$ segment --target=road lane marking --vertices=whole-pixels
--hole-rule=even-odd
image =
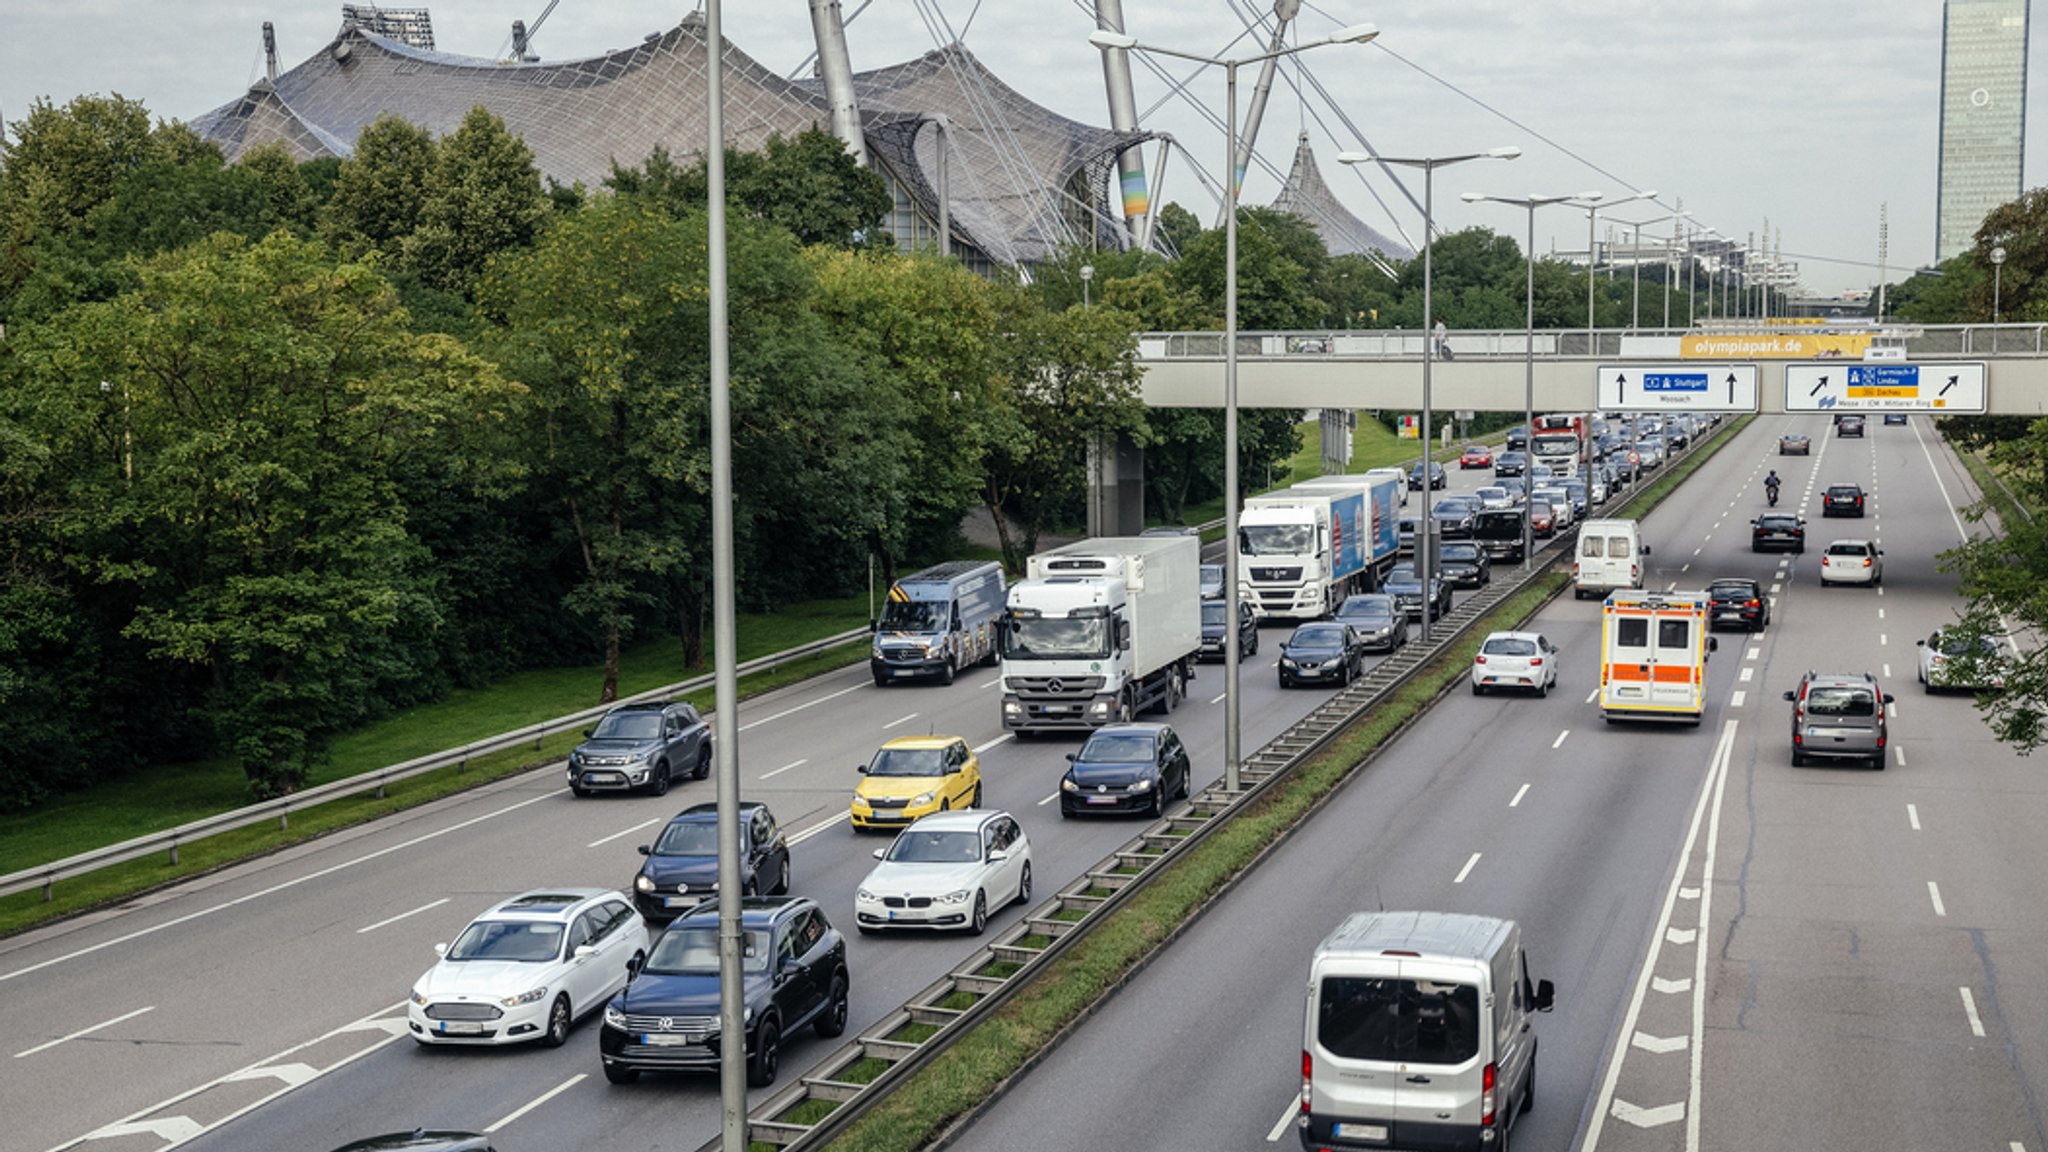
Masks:
[[[999,675],[976,686],[977,690],[999,686],[1002,681],[1002,677]]]
[[[1755,670],[1753,668],[1745,667],[1740,670],[1739,679],[1740,682],[1746,683],[1751,681]]]
[[[1011,741],[1014,737],[1014,733],[1007,732],[991,740],[973,748],[970,750],[977,756],[1004,743]]]
[[[1672,1037],[1657,1037],[1637,1030],[1631,1041],[1632,1046],[1655,1054],[1663,1054],[1684,1050],[1688,1045],[1690,1037],[1683,1035]]]
[[[1266,1139],[1269,1144],[1277,1142],[1290,1124],[1295,1121],[1300,1113],[1300,1107],[1298,1097],[1283,1113],[1279,1120],[1270,1131]]]
[[[1879,619],[1884,619],[1886,614],[1884,608],[1880,607],[1877,611],[1877,615]]]
[[[801,766],[809,762],[808,758],[803,758],[763,774],[758,778],[762,780],[769,779],[780,774]]]
[[[485,1134],[492,1134],[517,1120],[544,1103],[586,1079],[588,1074],[578,1073],[554,1088],[534,1099],[483,1130]]]
[[[1760,646],[1752,646],[1746,649],[1744,660],[1754,660],[1758,658],[1760,653]]]
[[[1898,765],[1903,768],[1906,764],[1906,759],[1904,753],[1903,745],[1894,744],[1894,749]]]
[[[1885,634],[1880,634],[1880,645],[1884,646],[1888,645],[1888,636]]]
[[[1228,694],[1224,693],[1216,696],[1209,701],[1210,704],[1217,704],[1222,702],[1226,699]]]
[[[1916,831],[1921,830],[1921,825],[1916,804],[1909,803],[1906,807],[1911,828]]]
[[[1585,702],[1591,704],[1597,701],[1599,697],[1599,689],[1596,688],[1587,698]]]
[[[440,906],[449,902],[449,898],[443,898],[358,929],[356,934],[364,934],[378,929]],[[649,821],[650,824],[657,821]]]
[[[1782,591],[1782,583],[1774,582],[1771,587],[1770,592],[1775,595]]]
[[[663,821],[667,817],[658,817],[646,821],[587,844],[585,848],[595,848],[615,840],[619,839]]]
[[[1892,676],[1891,666],[1886,662],[1882,667],[1883,674],[1885,678],[1890,679]]]
[[[865,682],[839,691],[833,692],[766,717],[740,725],[738,731],[744,732],[764,724],[789,716],[817,705],[868,687]]]
[[[1945,908],[1938,885],[1935,881],[1930,880],[1926,883],[1934,910],[1937,916],[1945,918],[1947,914]]]
[[[1689,562],[1682,565],[1681,570],[1681,574],[1688,572],[1690,567]]]
[[[1570,732],[1570,729],[1564,729],[1557,737],[1552,746],[1553,750],[1557,749],[1564,743]]]
[[[567,790],[565,786],[443,828],[233,899],[12,971],[0,972],[0,983],[97,952],[116,945],[123,944],[268,896],[467,828],[537,803],[558,799]]]
[[[882,726],[883,731],[887,731],[915,719],[920,714],[914,712]]]
[[[1667,979],[1659,977],[1653,977],[1651,983],[1653,990],[1661,994],[1677,994],[1690,991],[1692,983],[1691,978],[1685,977],[1674,979]]]
[[[836,825],[850,821],[850,807],[838,813],[788,837],[789,843],[795,845],[813,837]]]
[[[1693,554],[1696,557],[1701,554],[1702,549],[1696,548]]]
[[[1518,790],[1510,802],[1509,808],[1517,807],[1521,801],[1530,789],[1531,785],[1525,782]]]
[[[1474,852],[1454,879],[1454,884],[1462,884],[1481,857],[1482,853]]]
[[[1060,793],[1056,791],[1036,803],[1036,806],[1043,806],[1058,799]]]
[[[1987,1035],[1977,1009],[1972,992],[1968,987],[1960,987],[1959,990],[1967,1018],[1973,1035],[1982,1039]]]
[[[1746,699],[1746,692],[1741,690],[1737,690],[1731,693],[1730,702],[1730,707],[1740,707],[1744,706]]]
[[[19,1059],[50,1049],[69,1041],[85,1036],[155,1010],[155,1006],[147,1006],[49,1041],[14,1054],[14,1058]]]

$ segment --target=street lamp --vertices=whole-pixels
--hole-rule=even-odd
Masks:
[[[1084,295],[1084,309],[1090,305],[1090,283],[1094,276],[1094,269],[1091,265],[1083,264],[1079,270],[1079,276],[1082,282]]]
[[[1432,366],[1435,353],[1433,328],[1432,274],[1433,222],[1433,173],[1436,168],[1478,159],[1516,159],[1521,153],[1518,147],[1506,146],[1483,152],[1442,157],[1394,158],[1355,152],[1340,153],[1338,159],[1343,164],[1377,163],[1422,169],[1425,181],[1423,234],[1424,286],[1422,328],[1423,343],[1422,376],[1422,453],[1421,474],[1425,508],[1431,503],[1432,423]],[[1433,516],[1426,515],[1418,519],[1418,572],[1422,598],[1421,640],[1429,640],[1431,617],[1431,546],[1434,530]]]
[[[1994,268],[1994,285],[1993,330],[1994,354],[1997,350],[1998,330],[2000,307],[2000,295],[2002,271],[2002,265],[2006,257],[2006,250],[2001,246],[1996,246],[1991,250],[1990,258]]]
[[[1687,211],[1648,219],[1638,222],[1616,221],[1632,228],[1631,258],[1632,270],[1632,289],[1631,330],[1639,329],[1640,263],[1640,233],[1643,226],[1668,221],[1675,221],[1692,215]],[[1668,309],[1668,273],[1667,269],[1667,305]]]
[[[1129,34],[1098,28],[1088,40],[1100,50],[1144,51],[1223,67],[1226,73],[1227,112],[1226,159],[1222,177],[1226,188],[1225,349],[1225,619],[1236,621],[1240,610],[1239,571],[1239,495],[1237,353],[1237,252],[1239,183],[1236,176],[1239,153],[1236,100],[1238,67],[1330,44],[1367,43],[1379,35],[1376,27],[1368,23],[1344,27],[1331,35],[1249,57],[1228,60],[1141,44]],[[1240,788],[1240,745],[1239,636],[1236,628],[1229,628],[1225,638],[1225,789],[1234,792]]]
[[[1597,355],[1594,345],[1595,333],[1596,244],[1596,221],[1598,209],[1604,205],[1597,203],[1582,204],[1587,209],[1589,226],[1587,298],[1588,317],[1587,322],[1587,355],[1591,357]],[[1658,193],[1654,190],[1645,190],[1620,199],[1605,202],[1604,206],[1612,207],[1635,201],[1654,198]]]
[[[1525,393],[1525,428],[1529,430],[1530,447],[1533,452],[1534,298],[1533,287],[1535,211],[1539,207],[1563,203],[1597,203],[1605,195],[1597,190],[1573,195],[1535,195],[1519,198],[1494,196],[1468,192],[1461,197],[1466,203],[1493,202],[1525,208],[1528,214],[1528,232],[1525,253],[1526,275]],[[1530,518],[1525,512],[1522,521],[1522,559],[1525,572],[1531,567],[1533,546]]]

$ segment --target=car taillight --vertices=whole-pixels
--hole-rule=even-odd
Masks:
[[[1540,667],[1543,662],[1542,658],[1538,657],[1530,660],[1530,667]]]
[[[1862,560],[1862,566],[1866,568],[1870,567],[1872,563],[1871,559],[1866,558]]]
[[[1310,1109],[1312,1074],[1312,1054],[1305,1048],[1302,1052],[1302,1083],[1300,1097],[1300,1110],[1306,1114]]]
[[[1483,1127],[1492,1127],[1496,1121],[1497,1064],[1490,1063],[1484,1067],[1481,1103],[1482,1107],[1482,1117],[1481,1122]]]
[[[1751,608],[1755,608],[1760,606],[1760,601],[1756,599],[1751,599],[1745,602],[1745,606]]]
[[[1484,665],[1486,662],[1486,657],[1482,654],[1475,657],[1475,663]]]

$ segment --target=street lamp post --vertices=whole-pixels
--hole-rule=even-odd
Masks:
[[[1643,226],[1668,221],[1674,221],[1690,216],[1691,212],[1680,212],[1636,222],[1616,221],[1632,227],[1631,260],[1633,281],[1632,288],[1631,331],[1639,328],[1640,278],[1640,233]],[[1667,316],[1666,323],[1668,328],[1668,283],[1669,275],[1668,267],[1666,272],[1667,292]]]
[[[1588,268],[1587,291],[1587,356],[1592,357],[1598,355],[1594,346],[1595,320],[1596,255],[1597,247],[1596,231],[1597,211],[1603,204],[1589,203],[1584,205],[1588,215]],[[1658,193],[1654,190],[1647,190],[1616,200],[1606,202],[1604,206],[1612,207],[1638,200],[1654,198]]]
[[[1432,502],[1432,367],[1435,354],[1433,328],[1432,269],[1433,229],[1433,173],[1436,168],[1478,159],[1514,159],[1521,154],[1519,147],[1507,146],[1483,152],[1442,157],[1394,158],[1354,152],[1340,153],[1338,160],[1344,164],[1377,163],[1421,169],[1425,179],[1423,234],[1424,286],[1422,326],[1423,350],[1421,439],[1423,443],[1421,474],[1425,511]],[[1420,638],[1426,642],[1430,635],[1432,600],[1431,596],[1433,516],[1425,515],[1418,519],[1417,566],[1422,602]]]
[[[1561,203],[1597,203],[1603,196],[1602,192],[1592,191],[1573,195],[1531,196],[1519,198],[1492,196],[1476,193],[1466,193],[1461,197],[1466,203],[1492,202],[1525,208],[1528,215],[1527,245],[1525,251],[1526,279],[1525,385],[1525,429],[1529,430],[1530,446],[1533,451],[1534,301],[1533,271],[1534,265],[1534,223],[1536,208]],[[1532,566],[1533,539],[1529,516],[1525,513],[1522,519],[1522,565],[1525,572]]]
[[[1079,276],[1083,286],[1084,300],[1084,308],[1090,306],[1090,284],[1094,276],[1094,266],[1083,264],[1079,270]]]
[[[1223,67],[1226,74],[1227,115],[1225,181],[1226,250],[1225,351],[1225,619],[1235,621],[1240,610],[1238,521],[1239,517],[1237,291],[1238,179],[1239,148],[1236,101],[1237,68],[1328,44],[1365,43],[1378,36],[1377,28],[1367,23],[1343,28],[1331,35],[1259,55],[1227,60],[1141,44],[1131,35],[1100,28],[1089,35],[1089,42],[1105,52],[1139,50]],[[1240,788],[1240,747],[1239,634],[1235,627],[1225,630],[1225,789],[1234,792]]]
[[[2001,246],[1996,246],[1991,250],[1990,257],[1994,270],[1993,335],[1994,345],[1993,352],[1997,352],[1998,326],[2000,319],[2000,298],[2002,267],[2006,257],[2006,250]]]

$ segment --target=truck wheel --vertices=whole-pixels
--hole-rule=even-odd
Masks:
[[[1177,667],[1170,674],[1164,711],[1169,714],[1177,708],[1185,696],[1185,681],[1183,672]]]
[[[1114,723],[1125,724],[1132,722],[1133,714],[1130,692],[1127,690],[1119,694],[1119,701],[1114,713]]]
[[[948,656],[940,673],[941,684],[950,685],[954,683],[957,675],[954,657]]]

